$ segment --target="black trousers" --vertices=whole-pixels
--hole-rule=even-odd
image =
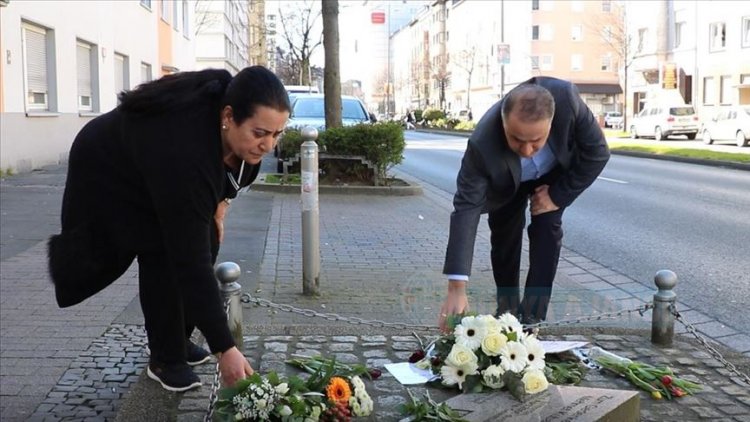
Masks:
[[[160,249],[148,248],[148,250],[138,253],[139,279],[139,297],[144,317],[150,351],[152,360],[162,363],[172,364],[186,362],[187,343],[195,328],[195,323],[192,310],[184,306],[181,288],[170,271],[169,261],[165,251]],[[219,248],[218,236],[215,228],[212,224],[211,239],[212,263],[215,263]]]
[[[520,264],[522,249],[523,232],[526,222],[526,211],[530,196],[536,187],[545,184],[550,184],[558,175],[554,170],[541,178],[521,183],[516,194],[509,203],[498,209],[489,213],[489,227],[491,231],[491,260],[497,291],[497,314],[510,312],[521,318],[524,323],[545,320],[552,290],[553,281],[556,274],[563,236],[562,219],[564,208],[531,217],[531,222],[528,228],[529,246],[529,266],[523,300],[520,300]]]

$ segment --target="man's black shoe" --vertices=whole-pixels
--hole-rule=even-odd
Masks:
[[[165,364],[157,363],[152,361],[147,368],[147,373],[148,377],[160,383],[165,390],[176,392],[183,392],[192,389],[197,388],[201,386],[201,380],[187,364]]]
[[[191,341],[188,341],[187,346],[187,353],[186,353],[188,365],[192,366],[196,366],[204,363],[209,361],[211,357],[210,353],[201,347],[198,346]]]

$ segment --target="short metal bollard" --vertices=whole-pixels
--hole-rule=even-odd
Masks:
[[[218,265],[215,270],[215,274],[220,283],[220,288],[222,295],[223,303],[229,302],[227,313],[227,318],[230,331],[232,334],[236,347],[243,352],[243,332],[242,334],[243,321],[241,297],[241,286],[237,281],[241,274],[241,270],[238,264],[231,262],[223,262]]]
[[[677,295],[672,290],[677,283],[677,277],[674,272],[667,270],[661,270],[656,273],[654,281],[659,290],[653,297],[652,328],[651,341],[655,344],[667,346],[672,344],[674,333],[674,323],[675,319],[672,310],[675,304]]]
[[[319,236],[318,169],[318,146],[316,142],[318,133],[315,128],[308,126],[302,129],[301,134],[304,140],[302,144],[300,153],[301,161],[301,188],[303,267],[303,295],[317,295],[319,286],[320,263]]]

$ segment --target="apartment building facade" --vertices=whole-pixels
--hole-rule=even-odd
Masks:
[[[646,103],[665,97],[676,98],[694,106],[702,119],[710,118],[717,109],[727,105],[750,104],[750,2],[720,1],[657,0],[644,4],[635,1],[627,3],[627,25],[631,42],[632,57],[628,75],[630,97],[627,114],[632,116],[640,111]]]
[[[595,115],[600,115],[607,111],[622,111],[621,99],[622,89],[619,71],[623,61],[620,53],[622,49],[617,34],[623,32],[624,24],[624,9],[619,2],[608,0],[589,1],[585,0],[555,1],[551,0],[534,0],[528,3],[532,10],[532,22],[530,30],[531,54],[530,68],[533,75],[552,76],[568,80],[576,84],[583,99]]]
[[[253,13],[250,6],[251,0],[228,0],[220,1],[203,0],[196,2],[195,11],[195,40],[195,59],[197,69],[212,68],[225,69],[234,75],[250,63],[249,53],[255,49],[251,48],[250,40],[251,32],[250,17]]]
[[[117,93],[169,73],[193,69],[195,62],[192,28],[193,8],[190,1],[133,0],[105,2],[74,1],[62,2],[8,1],[0,9],[0,163],[2,171],[23,172],[46,165],[66,161],[70,146],[78,130],[93,117],[110,110],[117,105]]]

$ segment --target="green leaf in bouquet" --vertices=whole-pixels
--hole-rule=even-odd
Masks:
[[[270,383],[271,385],[276,386],[280,384],[281,383],[279,375],[275,372],[272,371],[266,374],[266,378]]]
[[[462,393],[478,393],[482,392],[483,388],[482,379],[480,375],[476,374],[474,375],[470,375],[466,376],[464,381],[462,385]]]
[[[249,385],[255,383],[253,382],[254,378],[258,383],[260,381],[260,377],[257,373],[250,377],[242,379],[236,382],[233,386],[229,387],[225,387],[219,390],[218,395],[219,400],[231,400],[235,396],[241,393],[246,390]]]
[[[505,385],[508,390],[516,399],[520,401],[524,401],[526,394],[525,387],[523,383],[521,374],[508,370],[503,375],[503,381]]]
[[[577,361],[566,361],[556,362],[548,360],[544,370],[545,375],[550,383],[558,385],[578,385],[584,377],[587,371],[587,367],[579,362]]]
[[[514,341],[518,341],[518,333],[517,333],[513,331],[509,331],[511,332],[506,332],[505,334],[509,342]]]

